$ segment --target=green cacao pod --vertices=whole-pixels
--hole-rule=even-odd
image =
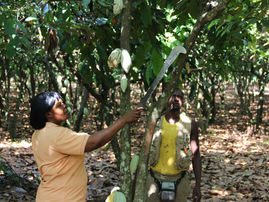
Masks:
[[[114,0],[113,9],[113,13],[116,15],[120,14],[124,6],[123,5],[123,0]]]
[[[122,192],[116,191],[112,192],[114,193],[113,202],[126,202],[126,200],[125,196]]]
[[[132,63],[130,55],[126,49],[123,49],[121,52],[121,65],[125,72],[128,73],[130,68],[132,64]]]
[[[117,67],[121,61],[121,49],[117,48],[116,49],[112,51],[108,58],[108,65],[110,69],[113,69]]]
[[[126,75],[123,75],[121,79],[120,85],[123,92],[125,92],[127,88],[128,83],[128,79],[127,79]]]
[[[138,155],[134,155],[130,163],[130,171],[132,176],[135,172],[137,168],[139,161],[139,156]]]

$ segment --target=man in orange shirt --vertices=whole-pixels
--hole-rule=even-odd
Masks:
[[[92,151],[102,146],[111,140],[118,131],[127,124],[136,121],[140,116],[142,108],[127,112],[124,116],[119,119],[107,128],[95,133],[92,136],[85,133],[77,133],[61,125],[68,117],[68,112],[58,93],[54,92],[44,92],[34,97],[31,102],[30,124],[35,130],[32,136],[32,147],[35,159],[41,174],[41,182],[38,189],[36,199],[37,202],[85,202],[87,189],[87,175],[84,163],[84,153]]]

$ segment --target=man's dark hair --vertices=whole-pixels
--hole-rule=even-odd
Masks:
[[[59,93],[55,92],[44,92],[37,95],[30,100],[31,105],[30,120],[30,125],[35,129],[41,129],[45,126],[47,121],[46,116],[45,116],[47,112],[49,112],[54,105],[56,100],[62,99]]]
[[[176,96],[182,99],[184,99],[184,93],[178,88],[176,88],[173,93],[172,96]]]

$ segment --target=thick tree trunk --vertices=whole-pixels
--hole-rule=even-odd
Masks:
[[[131,152],[130,126],[128,125],[121,130],[120,139],[120,146],[121,150],[120,161],[120,180],[121,190],[124,194],[126,198],[127,202],[131,202],[132,200],[132,180],[130,172]],[[129,53],[130,49],[130,26],[131,4],[131,0],[125,0],[123,1],[124,5],[124,8],[122,12],[121,25],[120,49],[126,49]],[[130,108],[130,85],[129,78],[130,80],[128,73],[126,73],[126,75],[128,79],[128,83],[126,91],[121,93],[120,112],[121,116],[127,112]]]

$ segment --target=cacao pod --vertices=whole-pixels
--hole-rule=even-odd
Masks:
[[[130,170],[132,176],[135,172],[137,168],[139,161],[139,156],[138,155],[134,155],[132,159],[131,158],[130,166]]]
[[[121,61],[121,50],[118,48],[116,48],[116,49],[112,51],[108,58],[108,64],[109,68],[113,69],[117,67]]]
[[[114,187],[111,191],[110,195],[106,198],[105,202],[114,202],[114,196],[116,192],[117,191],[121,189],[118,187]]]
[[[114,193],[113,202],[126,202],[126,200],[125,196],[122,192],[116,191],[114,192],[112,193]]]
[[[114,0],[113,9],[113,13],[116,15],[120,14],[124,6],[123,5],[123,0]]]
[[[121,65],[125,72],[128,73],[132,63],[131,58],[127,50],[125,49],[124,48],[121,52]]]
[[[120,85],[123,92],[125,92],[127,88],[128,83],[128,79],[127,79],[126,75],[123,75],[121,79]]]
[[[105,202],[113,202],[114,198],[114,194],[116,194],[114,192],[112,193],[106,198]]]

